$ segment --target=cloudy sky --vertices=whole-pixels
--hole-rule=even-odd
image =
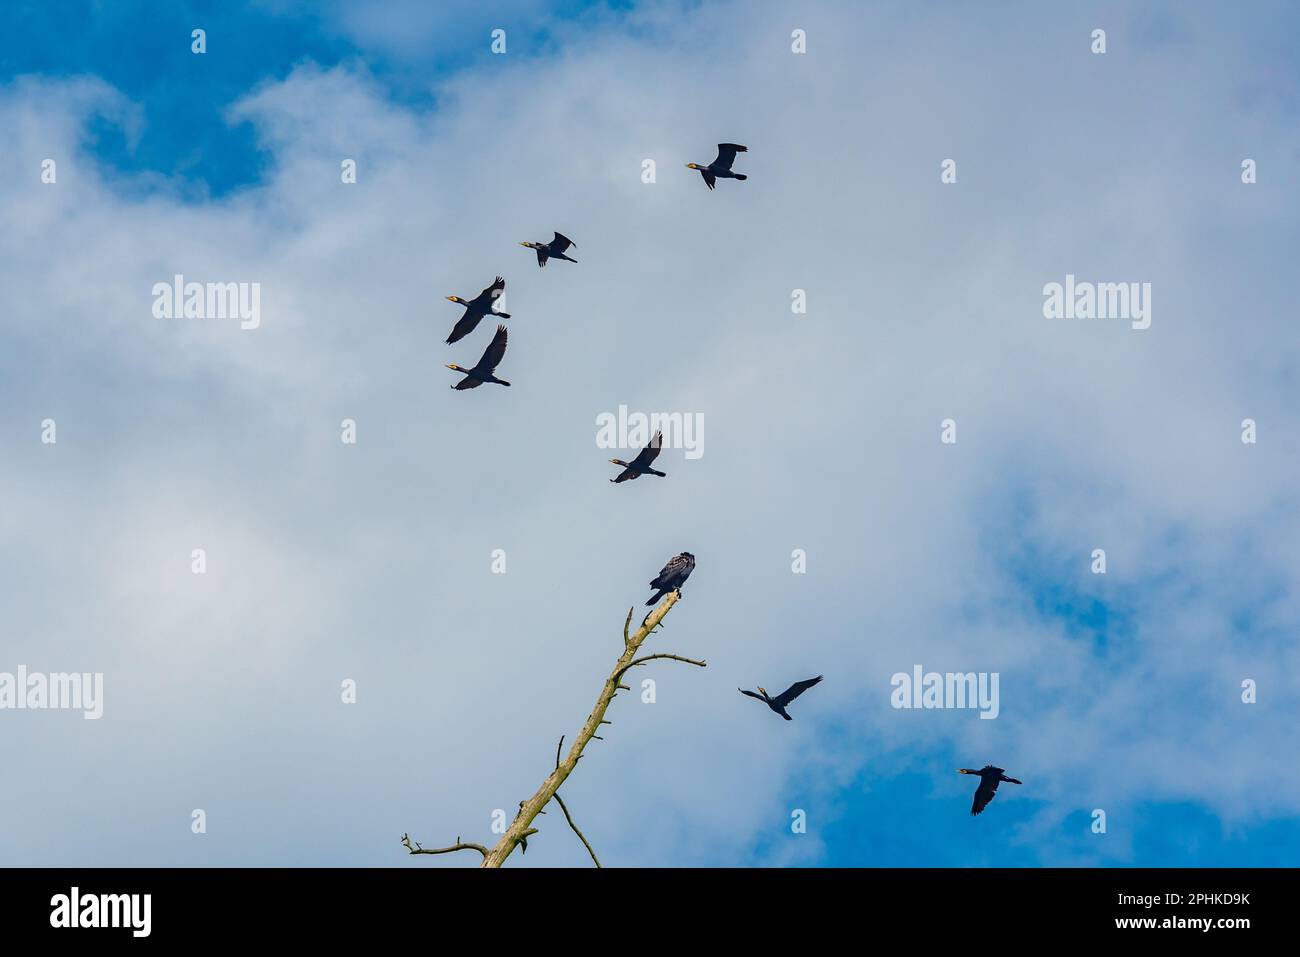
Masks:
[[[0,672],[103,672],[104,715],[0,709],[0,863],[24,865],[192,864],[474,866],[477,855],[408,858],[397,839],[492,841],[492,814],[530,796],[588,712],[620,649],[623,617],[668,556],[689,549],[699,566],[652,649],[708,659],[708,669],[655,665],[656,702],[622,695],[563,796],[605,863],[617,865],[1282,865],[1299,854],[1300,588],[1300,349],[1292,278],[1300,234],[1300,15],[1292,5],[769,2],[266,3],[11,4],[0,17],[0,608]],[[612,486],[595,419],[620,407],[703,416],[703,456],[664,451],[665,478]],[[445,363],[473,364],[489,334],[443,344],[460,308],[498,273],[506,278],[511,343],[500,373],[514,384],[457,394]],[[913,669],[1000,675],[1000,714],[891,708],[891,675]],[[153,317],[152,287],[174,277],[261,284],[261,322]],[[1151,283],[1152,323],[1043,317],[1044,284],[1079,280]],[[554,813],[513,866],[588,864],[585,851]],[[785,723],[735,690],[826,674]],[[973,821],[966,768],[989,763],[1022,780]],[[709,191],[685,162],[709,163],[719,141],[748,144],[736,166],[751,178]],[[578,263],[539,268],[519,243],[556,230],[576,239]]]

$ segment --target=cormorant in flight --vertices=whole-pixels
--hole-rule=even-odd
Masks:
[[[536,253],[539,267],[545,267],[548,258],[555,258],[575,263],[578,262],[563,253],[571,246],[577,246],[571,240],[555,231],[553,240],[548,243],[521,242],[520,245],[534,249]]]
[[[495,370],[502,360],[506,349],[508,333],[504,326],[499,325],[491,342],[476,365],[470,370],[454,364],[447,364],[448,368],[464,374],[465,378],[451,388],[461,390],[476,388],[485,382],[490,382],[510,387],[510,383],[495,376]]]
[[[455,296],[447,296],[448,300],[465,306],[466,310],[462,317],[458,320],[446,342],[450,344],[458,341],[473,331],[484,316],[489,314],[495,317],[506,319],[510,318],[510,314],[496,311],[494,305],[496,298],[501,295],[505,287],[505,280],[498,275],[493,283],[472,300],[467,301]]]
[[[732,172],[731,168],[738,152],[747,152],[748,148],[742,145],[723,143],[718,145],[718,156],[706,167],[693,163],[687,164],[687,168],[699,171],[709,189],[714,190],[716,179],[725,178],[730,178],[742,181],[747,180],[747,175]]]
[[[1006,776],[1004,769],[987,765],[980,770],[959,769],[958,773],[978,775],[981,780],[974,797],[971,813],[972,817],[980,814],[993,798],[1000,782],[1005,782],[1020,785],[1021,781]]]
[[[643,474],[649,474],[661,477],[666,477],[666,473],[654,469],[650,467],[660,453],[662,445],[662,433],[657,431],[648,445],[639,452],[632,462],[628,462],[618,459],[608,460],[613,464],[621,466],[625,469],[615,478],[610,479],[611,482],[619,483],[629,480],[634,480]]]
[[[645,604],[654,605],[668,593],[675,590],[680,593],[681,587],[690,575],[695,567],[695,558],[690,552],[683,552],[670,560],[650,584],[658,592]]]
[[[769,696],[765,689],[760,686],[757,693],[742,689],[737,689],[743,694],[762,701],[773,711],[781,716],[786,720],[792,720],[791,716],[785,710],[786,706],[803,693],[823,680],[823,676],[820,675],[814,678],[796,682],[785,691],[774,697]]]

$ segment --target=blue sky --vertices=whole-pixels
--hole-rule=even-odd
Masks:
[[[356,63],[381,82],[394,101],[432,107],[431,84],[451,71],[471,69],[492,54],[475,41],[499,25],[494,16],[508,16],[517,56],[536,55],[553,44],[550,22],[561,24],[623,8],[627,4],[575,2],[487,5],[465,2],[389,5],[396,22],[407,22],[423,42],[417,47],[378,42],[368,46],[349,34],[343,5],[197,2],[163,3],[141,1],[107,4],[93,2],[39,3],[23,1],[8,13],[14,28],[0,45],[0,69],[6,81],[20,75],[71,76],[86,74],[101,78],[126,95],[139,110],[137,136],[129,140],[121,125],[101,119],[87,125],[91,151],[106,169],[125,174],[147,171],[168,177],[184,196],[213,199],[258,181],[267,160],[248,125],[226,123],[224,109],[261,83],[280,80],[304,61],[327,67]],[[188,38],[199,27],[214,39],[203,57],[192,55]]]
[[[626,607],[668,556],[689,548],[700,565],[658,648],[708,658],[706,673],[660,672],[656,707],[620,700],[612,732],[563,793],[611,864],[1285,866],[1300,857],[1292,729],[1300,716],[1296,389],[1300,365],[1287,270],[1297,251],[1300,85],[1294,7],[1261,2],[1241,11],[1179,4],[1001,5],[595,3],[268,3],[22,3],[6,7],[0,41],[6,327],[0,364],[4,579],[15,632],[0,669],[104,670],[110,698],[103,722],[4,712],[0,754],[31,787],[5,790],[0,860],[21,864],[468,864],[402,856],[395,837],[488,839],[490,812],[532,792],[560,733],[572,734],[599,687]],[[704,414],[707,451],[697,463],[670,449],[667,481],[608,486],[592,421],[620,405]],[[443,296],[471,296],[497,272],[508,277],[513,388],[452,395],[442,364],[474,358],[441,342],[457,313]],[[175,274],[263,284],[265,324],[255,331],[151,318],[148,289]],[[1067,274],[1154,284],[1153,328],[1043,319],[1040,287]],[[1000,672],[1002,714],[891,710],[889,676],[919,663],[928,670]],[[708,193],[684,162],[707,162],[720,139],[748,143],[750,180]],[[774,685],[825,672],[788,724],[747,705],[735,686]],[[988,762],[1019,778],[975,821],[960,768]],[[558,229],[577,239],[579,264],[537,270],[515,243]],[[583,851],[551,821],[522,864],[584,864]],[[362,442],[340,454],[340,418],[360,421]],[[215,556],[203,580],[188,574],[191,547]],[[359,183],[339,188],[342,157],[359,159]],[[35,438],[47,415],[60,422],[57,449]],[[46,156],[60,163],[54,188],[32,173]],[[1258,446],[1238,441],[1244,416],[1261,422]],[[358,705],[337,703],[342,677],[359,682]],[[789,314],[793,288],[808,290],[809,316]],[[215,822],[206,836],[189,833],[193,807]],[[1241,158],[1259,161],[1259,183],[1240,183]],[[959,422],[957,446],[937,441],[946,416]],[[1107,575],[1088,572],[1093,547],[1107,548]],[[790,574],[791,549],[808,551],[808,574]],[[1239,702],[1242,678],[1259,682],[1258,704]],[[809,53],[790,54],[793,28],[808,30]],[[959,162],[957,185],[938,182],[945,157]],[[510,555],[506,576],[488,572],[494,548]],[[789,833],[791,810],[808,812],[808,834]],[[487,49],[496,27],[509,33],[505,57]],[[1091,55],[1088,35],[1101,26],[1110,50]],[[190,53],[193,28],[207,30],[207,54]],[[1090,832],[1092,809],[1107,810],[1107,834]],[[643,159],[656,159],[658,182],[640,182]]]

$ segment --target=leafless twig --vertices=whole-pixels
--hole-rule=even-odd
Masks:
[[[443,848],[429,849],[423,848],[419,842],[413,842],[405,833],[400,841],[411,854],[443,854],[463,850],[476,850],[486,859],[490,851],[485,846],[470,842],[461,842],[458,835],[455,844]]]
[[[557,790],[553,799],[559,804],[571,828],[583,843],[597,868],[602,867],[591,845],[574,821],[566,805]],[[560,756],[564,738],[563,734],[557,744],[556,761],[557,770],[560,765]],[[600,736],[592,736],[598,739]]]

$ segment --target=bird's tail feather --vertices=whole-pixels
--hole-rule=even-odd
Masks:
[[[652,469],[648,469],[645,471],[649,474],[654,475],[660,477],[667,477],[666,473],[656,470]]]
[[[648,606],[653,606],[668,592],[661,590],[645,603]]]
[[[792,718],[791,716],[787,714],[783,714],[782,716],[785,720],[789,721],[793,719]]]
[[[509,313],[501,312],[494,312],[493,315],[499,318],[509,319],[511,317]]]
[[[746,174],[734,174],[734,178],[740,181],[744,181],[748,178]]]

